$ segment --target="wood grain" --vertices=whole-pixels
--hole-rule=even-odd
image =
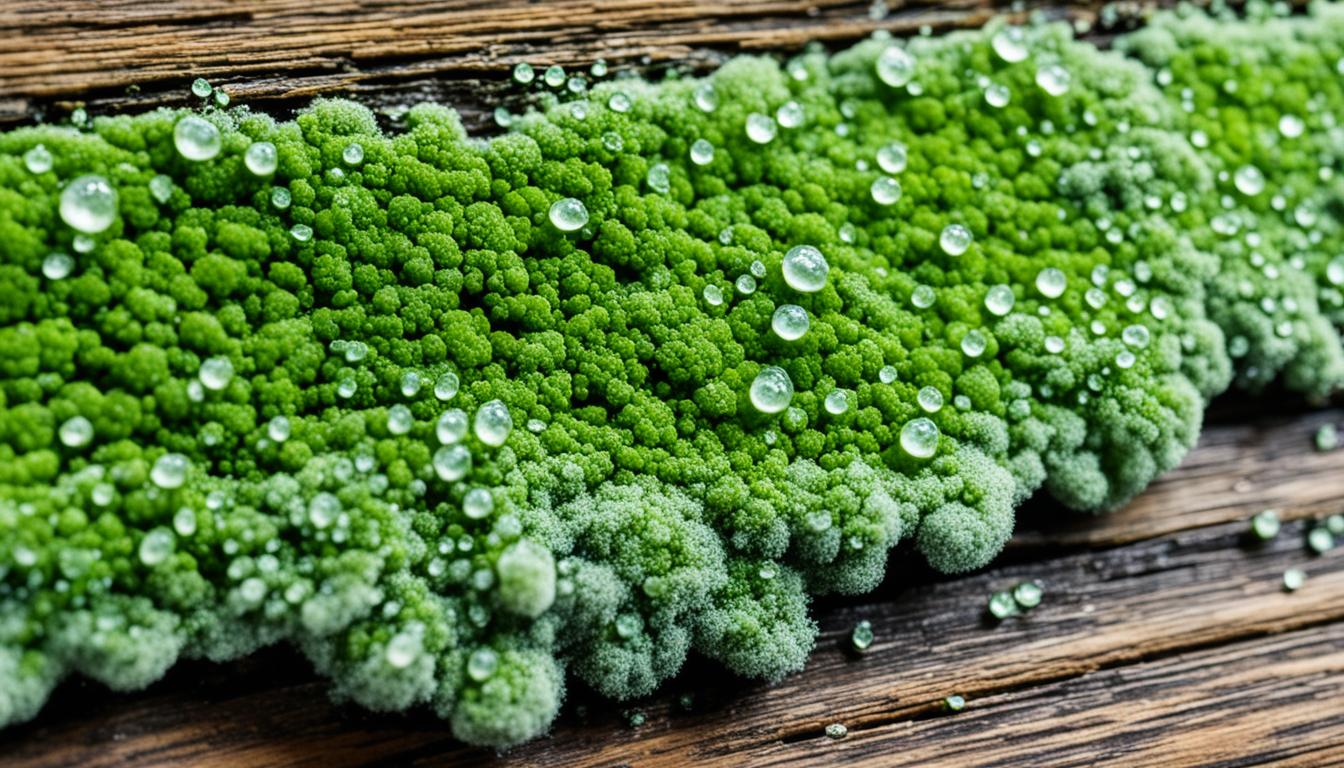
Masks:
[[[84,684],[66,685],[39,722],[0,735],[6,765],[320,765],[324,768],[379,763],[435,765],[638,766],[817,764],[822,754],[844,763],[867,740],[874,746],[863,754],[887,766],[909,749],[911,764],[928,764],[945,731],[960,764],[1046,764],[1029,760],[1030,746],[1050,744],[1061,765],[1107,757],[1120,764],[1200,765],[1201,744],[1224,745],[1212,756],[1269,754],[1235,746],[1239,733],[1264,735],[1285,760],[1334,758],[1318,749],[1338,742],[1344,679],[1338,672],[1340,628],[1344,625],[1344,548],[1315,558],[1303,548],[1308,519],[1289,522],[1276,540],[1253,547],[1245,541],[1245,518],[1272,499],[1292,518],[1344,508],[1344,451],[1316,453],[1309,438],[1319,423],[1344,421],[1344,412],[1335,410],[1247,425],[1213,426],[1188,462],[1190,479],[1219,477],[1184,504],[1179,477],[1162,482],[1125,512],[1143,537],[1117,546],[1036,550],[974,575],[947,579],[910,566],[897,567],[880,590],[855,601],[832,600],[817,607],[822,633],[806,670],[773,686],[732,680],[708,663],[696,662],[664,693],[633,705],[649,717],[640,729],[624,727],[619,706],[599,702],[580,691],[551,737],[523,746],[501,761],[488,752],[460,747],[430,715],[376,716],[332,704],[291,653],[279,651],[221,668],[195,662],[149,693],[116,696]],[[987,594],[1033,578],[1045,585],[1048,600],[1031,614],[994,625],[983,614]],[[863,658],[844,651],[844,638],[858,619],[869,619],[879,640]],[[955,692],[973,701],[972,711],[955,718],[940,716],[939,701]],[[1226,687],[1196,659],[1207,658],[1246,670]],[[1306,587],[1293,595],[1281,591],[1281,573],[1300,566],[1311,575]],[[853,735],[835,746],[820,736],[828,722],[846,723]],[[1015,736],[1034,709],[1042,717],[1033,738]],[[1109,519],[1081,522],[1075,530],[1112,529]],[[696,696],[690,713],[676,703],[683,692]],[[1127,537],[1113,529],[1098,541],[1114,542]],[[992,752],[981,743],[1013,737]],[[1307,651],[1334,643],[1334,655]],[[1043,742],[1054,721],[1064,730]],[[1315,480],[1295,483],[1298,470]]]
[[[517,61],[585,68],[597,57],[605,57],[615,68],[676,66],[704,70],[730,53],[749,51],[796,52],[811,40],[842,46],[881,28],[909,35],[925,25],[934,30],[981,25],[996,12],[994,0],[889,1],[890,14],[874,19],[871,0],[557,0],[542,3],[521,0],[336,0],[320,4],[301,0],[167,0],[145,4],[136,0],[8,0],[0,5],[0,121],[28,120],[45,111],[56,119],[81,102],[101,111],[184,103],[191,79],[205,76],[241,101],[278,110],[319,94],[352,94],[376,107],[433,99],[460,107],[472,128],[481,125],[494,103],[520,90],[507,88],[508,73]],[[1101,2],[1053,4],[1054,13],[1092,20]]]

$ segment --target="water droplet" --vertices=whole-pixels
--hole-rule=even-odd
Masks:
[[[234,368],[230,359],[225,356],[217,356],[205,359],[201,364],[198,373],[198,378],[205,387],[214,391],[222,390],[228,385],[234,374]]]
[[[936,413],[943,407],[944,401],[943,395],[936,387],[930,386],[925,386],[920,389],[917,394],[917,401],[920,407],[927,413]]]
[[[617,617],[615,624],[617,635],[624,639],[630,639],[636,636],[642,627],[642,623],[638,615],[630,613],[625,613]]]
[[[749,389],[749,397],[752,404],[758,411],[768,414],[778,413],[787,408],[792,399],[794,392],[792,381],[785,370],[777,366],[769,366],[760,371],[753,381]]]
[[[538,419],[529,419],[526,424],[527,429],[532,433],[537,434],[545,430],[546,426],[546,423]]]
[[[212,123],[198,116],[188,115],[178,121],[174,129],[174,143],[179,154],[186,159],[194,162],[207,161],[218,155],[223,145],[219,129]]]
[[[691,146],[689,152],[690,158],[693,163],[698,166],[703,166],[709,164],[713,160],[715,153],[715,148],[710,142],[704,139],[697,139]]]
[[[944,227],[940,234],[939,241],[940,248],[948,255],[955,257],[963,254],[967,251],[973,240],[971,232],[964,226],[960,224],[951,224]]]
[[[190,467],[190,463],[186,456],[179,453],[166,453],[158,458],[151,469],[150,480],[155,486],[167,490],[175,489],[181,487],[185,481],[187,473]]]
[[[1014,306],[1015,298],[1011,287],[1005,284],[998,284],[988,290],[984,301],[985,307],[993,314],[997,316],[1003,316],[1008,314]]]
[[[432,460],[433,469],[438,477],[445,482],[456,482],[465,476],[472,466],[472,458],[469,450],[463,445],[458,444],[439,448],[434,454]]]
[[[190,89],[193,95],[203,99],[208,97],[212,94],[213,89],[209,82],[203,78],[197,78],[192,83]]]
[[[590,68],[590,73],[593,77],[598,78],[605,77],[608,73],[608,63],[603,59],[599,58],[594,61]]]
[[[489,648],[479,648],[470,655],[467,664],[467,674],[474,681],[480,683],[484,682],[493,676],[498,666],[498,655]]]
[[[764,114],[753,112],[748,115],[745,122],[745,131],[748,138],[753,142],[759,144],[767,144],[775,138],[777,131],[777,125],[771,117]]]
[[[857,229],[851,224],[847,222],[838,227],[838,235],[841,241],[847,244],[853,244],[857,238]]]
[[[803,307],[792,304],[785,304],[778,307],[773,314],[771,324],[772,331],[780,338],[786,341],[794,341],[802,338],[808,331],[810,327],[810,320],[807,312]]]
[[[921,417],[907,422],[901,430],[899,439],[902,449],[912,457],[922,459],[932,457],[937,450],[940,434],[937,426],[929,418]]]
[[[1011,97],[1011,92],[1008,86],[996,83],[992,83],[985,87],[984,94],[984,98],[987,104],[994,108],[1002,108],[1009,104]]]
[[[225,107],[230,103],[231,99],[230,95],[222,89],[216,89],[214,93],[214,100],[217,106],[221,108]]]
[[[268,438],[277,443],[283,443],[291,436],[291,425],[289,419],[282,415],[277,415],[268,422],[267,431]]]
[[[573,198],[564,198],[553,203],[549,210],[549,218],[552,224],[559,230],[563,232],[572,232],[580,229],[587,224],[589,216],[586,207],[580,200]]]
[[[52,252],[45,257],[41,267],[43,276],[50,280],[61,280],[67,277],[73,271],[75,264],[74,258],[63,252]]]
[[[829,271],[829,265],[821,251],[810,245],[800,245],[792,248],[786,253],[782,261],[782,274],[787,285],[794,290],[805,293],[815,293],[825,288]]]
[[[197,517],[195,511],[188,507],[183,507],[178,509],[173,518],[173,527],[177,534],[184,537],[193,535],[197,529]]]
[[[50,151],[41,143],[24,152],[22,157],[26,169],[33,174],[42,174],[50,171],[54,163],[54,159]]]
[[[1265,189],[1265,178],[1259,169],[1251,165],[1246,165],[1237,169],[1234,175],[1234,184],[1238,191],[1247,196],[1257,196]]]
[[[401,393],[404,397],[411,398],[415,396],[419,393],[422,383],[420,375],[414,371],[408,371],[402,374],[400,382],[400,389]]]
[[[118,208],[118,194],[105,177],[95,175],[83,175],[72,180],[61,193],[58,213],[67,225],[80,232],[95,234],[107,229],[115,219]]]
[[[458,393],[460,384],[458,376],[453,372],[449,371],[440,375],[437,379],[434,386],[434,396],[441,401],[449,401]]]
[[[1071,75],[1064,67],[1057,63],[1047,65],[1038,69],[1035,78],[1036,84],[1049,95],[1055,97],[1061,96],[1067,92],[1071,84]]]
[[[275,172],[278,164],[278,157],[275,145],[271,142],[261,141],[252,143],[244,153],[244,164],[253,175],[260,177],[269,176]]]
[[[897,380],[898,376],[898,371],[893,365],[885,365],[879,369],[878,375],[879,381],[883,384],[891,384]]]
[[[478,520],[489,516],[494,508],[494,500],[492,494],[486,489],[477,487],[470,490],[465,494],[462,502],[464,514],[469,518]]]
[[[1330,284],[1336,286],[1344,286],[1344,256],[1335,256],[1327,265],[1325,272],[1325,276]]]
[[[1305,124],[1303,120],[1295,115],[1291,114],[1286,114],[1281,116],[1278,122],[1278,128],[1281,134],[1286,138],[1292,139],[1300,137],[1303,133],[1305,129]]]
[[[973,358],[979,357],[985,350],[987,346],[987,340],[981,331],[977,329],[972,329],[965,334],[960,343],[960,348],[966,356]]]
[[[991,46],[996,55],[1006,63],[1018,63],[1026,59],[1028,55],[1028,49],[1026,43],[1026,37],[1021,27],[1007,26],[996,33],[991,39]]]
[[[713,84],[707,81],[698,84],[693,91],[693,102],[697,109],[705,113],[712,113],[717,107],[719,102],[719,98]]]
[[[363,162],[365,155],[365,151],[362,145],[356,142],[353,142],[345,146],[342,152],[342,160],[346,165],[355,166]]]
[[[1044,348],[1048,354],[1060,354],[1065,348],[1065,340],[1058,336],[1051,335],[1044,338]]]
[[[403,435],[409,433],[414,421],[413,416],[408,407],[401,404],[390,406],[387,413],[386,425],[389,432],[394,435]]]
[[[650,188],[661,194],[668,194],[670,191],[670,171],[669,166],[665,163],[655,163],[649,167],[646,176],[646,181]]]
[[[607,105],[610,110],[619,113],[626,113],[631,109],[632,105],[631,99],[624,93],[618,91],[611,94],[608,100]]]
[[[270,196],[271,204],[277,209],[282,210],[286,209],[290,206],[292,199],[290,191],[284,187],[276,187],[271,190]]]
[[[735,287],[738,292],[744,295],[749,295],[754,293],[757,288],[757,281],[751,274],[743,274],[738,277],[735,282]]]
[[[562,66],[556,65],[552,65],[545,70],[543,78],[546,85],[552,88],[558,88],[564,85],[566,81],[566,75]]]
[[[759,260],[754,260],[749,266],[749,273],[757,279],[763,279],[766,275],[766,268],[764,263]]]
[[[63,422],[58,431],[59,440],[65,447],[78,448],[87,445],[92,439],[94,435],[94,429],[92,424],[87,418],[77,415]]]
[[[1036,277],[1035,284],[1038,291],[1045,297],[1049,299],[1055,299],[1063,294],[1067,286],[1067,278],[1063,271],[1052,267],[1048,267],[1041,270]]]
[[[908,161],[908,148],[901,142],[891,142],[879,148],[876,154],[876,162],[883,171],[889,174],[900,174],[906,169]]]
[[[883,50],[876,60],[875,69],[880,80],[892,88],[899,88],[908,84],[914,77],[916,66],[915,58],[902,47],[892,45]]]
[[[310,241],[313,236],[313,231],[310,226],[303,224],[295,224],[290,229],[290,233],[294,240],[301,243]]]
[[[1121,338],[1124,343],[1135,348],[1144,348],[1148,346],[1151,336],[1149,331],[1145,326],[1136,324],[1125,327],[1121,334]]]
[[[1115,358],[1115,364],[1122,369],[1129,369],[1135,364],[1136,358],[1134,354],[1127,350],[1122,350]]]
[[[520,62],[513,67],[512,76],[515,82],[524,85],[532,83],[535,79],[535,70],[528,62]]]
[[[436,423],[436,437],[442,445],[451,445],[459,442],[465,437],[468,427],[468,420],[467,415],[463,410],[454,408],[446,411],[440,416]]]
[[[399,632],[388,641],[385,652],[385,657],[389,666],[398,669],[408,668],[419,656],[423,648],[421,639],[417,635],[406,632]]]
[[[791,100],[780,106],[776,112],[776,119],[779,125],[784,128],[789,129],[795,128],[803,124],[805,116],[803,107],[797,102]]]
[[[842,739],[847,735],[848,731],[847,727],[840,723],[831,723],[826,726],[824,730],[826,736],[834,740]]]
[[[723,291],[719,286],[712,284],[708,284],[703,288],[702,295],[707,304],[714,306],[719,306],[723,303],[724,299]]]
[[[501,400],[496,399],[488,402],[479,407],[474,418],[473,427],[475,435],[482,443],[495,448],[502,446],[513,428],[513,420],[508,408]]]
[[[164,527],[157,527],[148,532],[141,540],[138,549],[138,557],[143,564],[149,567],[153,567],[165,561],[173,552],[175,548],[175,539],[172,531]]]
[[[872,198],[877,204],[885,206],[894,204],[902,197],[902,188],[899,182],[890,176],[879,176],[871,183],[870,192]]]
[[[849,399],[847,394],[844,390],[838,389],[833,389],[826,397],[824,401],[824,406],[827,412],[833,415],[840,415],[846,412],[849,407]]]
[[[335,521],[341,510],[341,503],[336,496],[328,492],[319,492],[310,500],[308,508],[308,519],[316,527],[320,529],[328,527]]]

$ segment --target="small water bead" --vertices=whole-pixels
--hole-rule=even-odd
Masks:
[[[222,141],[219,129],[212,123],[198,116],[188,115],[179,120],[174,127],[174,143],[178,152],[183,158],[195,162],[207,161],[217,156],[222,148]]]
[[[495,651],[488,648],[481,648],[474,651],[470,656],[467,663],[467,675],[476,682],[484,682],[493,676],[498,666],[498,657]]]
[[[1330,284],[1336,286],[1344,286],[1344,256],[1336,256],[1326,265],[1325,276]]]
[[[198,378],[205,387],[213,391],[220,391],[227,387],[233,377],[235,371],[231,360],[226,356],[215,356],[206,359],[202,362],[198,371]]]
[[[843,739],[847,736],[848,732],[847,726],[841,723],[831,723],[826,726],[824,730],[825,735],[829,738],[835,740]]]
[[[413,416],[408,407],[402,404],[397,404],[388,409],[386,420],[386,425],[389,432],[394,435],[403,435],[409,433],[414,421]]]
[[[751,274],[743,274],[738,277],[735,282],[735,289],[740,293],[744,295],[751,295],[757,290],[757,281]]]
[[[853,244],[857,238],[857,229],[851,224],[846,221],[838,230],[838,235],[841,241],[847,244]]]
[[[473,429],[476,436],[482,443],[492,447],[499,447],[503,445],[513,428],[513,420],[508,408],[501,400],[496,399],[488,402],[478,408],[473,421]]]
[[[1084,295],[1086,303],[1093,309],[1100,309],[1107,303],[1108,299],[1104,291],[1099,288],[1094,287],[1087,290]]]
[[[983,354],[987,346],[987,341],[982,332],[977,329],[972,329],[965,334],[960,343],[960,347],[964,355],[972,358],[976,358]]]
[[[1151,336],[1149,331],[1145,326],[1136,324],[1125,327],[1121,335],[1122,341],[1127,345],[1138,348],[1144,348],[1149,345]]]
[[[170,557],[175,549],[175,539],[173,534],[169,529],[162,527],[152,529],[142,538],[138,548],[138,558],[145,566],[152,567],[159,565]]]
[[[889,174],[900,174],[906,169],[908,161],[908,148],[901,142],[891,142],[879,148],[876,154],[876,162],[883,171]]]
[[[60,197],[59,212],[61,219],[69,226],[77,231],[89,234],[96,234],[108,228],[115,219],[118,208],[118,194],[105,177],[90,174],[77,177],[67,184]]]
[[[782,274],[787,285],[794,290],[805,293],[815,293],[825,287],[829,273],[829,264],[820,250],[810,245],[799,245],[790,249],[783,258],[781,268]],[[753,263],[753,273],[755,273],[755,263]]]
[[[824,406],[826,411],[833,415],[840,415],[846,412],[849,408],[849,399],[848,395],[844,390],[838,389],[834,389],[828,394],[824,400]]]
[[[214,90],[207,80],[203,78],[197,78],[192,83],[190,89],[193,94],[199,98],[208,98]]]
[[[94,429],[92,424],[87,418],[77,415],[63,422],[58,431],[58,437],[62,445],[72,448],[78,448],[88,445],[94,435]]]
[[[92,236],[84,234],[79,234],[74,237],[72,241],[72,249],[79,254],[87,254],[92,252],[96,246],[96,241]]]
[[[365,151],[362,145],[357,142],[352,142],[344,147],[342,154],[342,159],[345,164],[351,166],[356,166],[363,162],[365,155]]]
[[[472,458],[470,452],[465,446],[459,444],[438,448],[432,457],[432,466],[439,479],[448,482],[455,482],[463,478],[470,471],[472,464]]]
[[[419,392],[421,388],[422,382],[420,375],[414,371],[407,371],[402,376],[400,382],[400,391],[403,396],[409,398],[415,397]]]
[[[179,536],[187,537],[193,535],[196,531],[198,526],[196,514],[194,510],[188,507],[180,507],[174,515],[173,520],[173,528]]]
[[[559,65],[552,65],[545,70],[543,78],[545,84],[552,88],[558,88],[564,85],[566,80],[566,75],[563,67]]]
[[[279,210],[286,210],[291,204],[292,200],[292,196],[289,190],[284,187],[273,187],[270,194],[270,199],[272,206]]]
[[[594,61],[590,68],[590,73],[593,77],[598,78],[605,77],[608,73],[608,63],[603,59],[599,58]]]
[[[1005,316],[1011,311],[1015,303],[1015,297],[1011,287],[1005,284],[997,284],[987,291],[984,301],[986,309],[996,316]]]
[[[996,55],[1006,63],[1018,63],[1026,59],[1028,55],[1028,51],[1025,34],[1020,27],[1006,26],[991,37],[991,46]]]
[[[1060,297],[1065,292],[1067,285],[1067,279],[1065,273],[1057,268],[1049,267],[1041,270],[1035,278],[1035,288],[1046,298],[1053,299]]]
[[[41,269],[43,276],[50,280],[61,280],[69,276],[74,269],[75,263],[74,258],[63,252],[52,252],[44,258]]]
[[[569,78],[566,84],[568,91],[573,94],[578,95],[584,94],[588,88],[588,84],[587,79],[579,75],[577,75]]]
[[[749,273],[759,280],[765,277],[767,272],[765,264],[759,260],[754,260],[749,266]]]
[[[768,366],[758,373],[749,388],[749,398],[753,406],[762,413],[771,414],[780,412],[787,408],[794,394],[793,384],[787,372],[778,366]]]
[[[893,365],[885,365],[879,369],[878,376],[879,380],[882,384],[886,384],[890,385],[896,381],[898,377],[898,371]]]
[[[960,224],[951,224],[944,227],[940,234],[939,241],[940,248],[948,255],[955,257],[964,254],[969,248],[973,240],[971,232],[964,226]]]
[[[917,402],[922,409],[927,413],[937,413],[943,406],[944,402],[944,398],[940,390],[932,386],[925,386],[920,389],[917,394]]]
[[[580,200],[573,198],[564,198],[553,203],[549,210],[549,218],[552,224],[559,230],[563,232],[572,232],[580,229],[587,224],[589,217],[586,207]]]
[[[464,514],[471,519],[478,520],[489,516],[495,507],[493,497],[489,490],[480,487],[469,490],[464,496],[462,504]]]
[[[624,140],[620,134],[610,131],[603,134],[602,141],[604,148],[613,153],[617,153],[623,150],[624,146]]]
[[[295,224],[290,228],[290,233],[294,240],[302,243],[310,241],[313,236],[313,231],[310,226],[303,224]]]
[[[291,435],[291,424],[288,418],[282,415],[277,415],[268,422],[267,431],[267,436],[273,441],[277,443],[284,443]]]
[[[903,427],[900,433],[899,439],[902,449],[912,457],[922,459],[931,457],[936,453],[940,435],[938,427],[929,418],[921,417],[907,422]]]
[[[1044,338],[1044,347],[1046,352],[1050,354],[1058,354],[1064,351],[1066,345],[1064,339],[1058,336],[1051,335]]]
[[[538,419],[529,419],[526,424],[527,429],[534,434],[538,434],[546,429],[546,423]]]
[[[515,82],[524,85],[531,84],[535,79],[536,75],[534,67],[526,62],[520,62],[513,67],[512,76]]]
[[[697,85],[693,91],[692,96],[692,100],[697,109],[705,113],[712,113],[717,107],[719,103],[719,97],[712,83],[705,81]]]
[[[575,101],[568,105],[569,112],[574,119],[582,121],[586,119],[588,114],[588,103],[585,101]]]
[[[1259,195],[1265,189],[1265,178],[1257,167],[1250,165],[1245,165],[1236,170],[1233,179],[1236,189],[1243,194],[1251,197]]]
[[[698,139],[690,145],[689,153],[690,159],[696,166],[704,166],[713,161],[715,153],[715,149],[711,142],[704,139]]]
[[[1129,369],[1136,363],[1136,356],[1131,352],[1127,350],[1123,350],[1116,355],[1115,364],[1122,369]]]
[[[436,380],[433,391],[435,398],[441,401],[449,401],[458,393],[460,384],[458,376],[453,372],[449,371],[442,374]]]
[[[231,99],[230,95],[222,89],[216,89],[214,93],[214,100],[217,106],[221,108],[225,107],[230,103]]]
[[[626,113],[632,108],[632,102],[629,96],[622,92],[617,91],[611,94],[607,102],[608,109],[618,113]]]
[[[650,188],[661,194],[669,194],[671,186],[669,166],[665,163],[656,163],[649,167],[646,176],[646,181]]]
[[[1060,64],[1055,63],[1041,67],[1036,71],[1035,82],[1044,92],[1053,97],[1060,97],[1069,90],[1072,78],[1070,73]]]
[[[776,120],[781,127],[788,129],[799,127],[804,122],[805,114],[803,107],[797,101],[789,101],[777,108],[776,115]]]
[[[752,142],[759,144],[766,144],[772,141],[777,133],[777,124],[770,116],[752,111],[745,120],[745,133]]]
[[[158,458],[152,467],[150,473],[150,479],[153,484],[161,489],[170,490],[178,488],[184,484],[190,463],[187,457],[179,453],[166,453]]]
[[[260,177],[270,176],[276,171],[278,163],[278,154],[275,146],[272,142],[261,141],[252,143],[244,152],[244,163],[247,169],[254,175]]]
[[[888,176],[880,176],[871,183],[870,194],[876,204],[887,206],[895,203],[902,197],[902,187],[896,179]]]
[[[786,341],[795,341],[805,336],[810,327],[810,320],[807,312],[803,307],[792,304],[785,304],[778,307],[773,314],[771,324],[772,331],[780,338]]]
[[[894,44],[884,49],[875,62],[875,71],[881,81],[894,88],[900,88],[906,86],[914,77],[916,66],[915,58],[903,48]]]
[[[984,88],[984,98],[987,104],[994,108],[1002,108],[1009,104],[1011,99],[1011,92],[1007,85],[992,83]]]
[[[931,286],[925,285],[917,285],[913,291],[911,297],[911,301],[912,305],[919,309],[926,309],[932,306],[936,300],[936,295],[935,291]]]
[[[468,417],[464,410],[454,408],[446,411],[437,419],[435,431],[437,438],[442,445],[450,445],[458,443],[465,437],[468,427]]]
[[[54,164],[54,158],[50,151],[42,144],[38,144],[23,153],[22,157],[26,169],[33,174],[42,174],[51,170]]]
[[[712,284],[707,284],[702,291],[702,295],[707,304],[714,306],[719,306],[723,304],[724,298],[722,290],[719,286]]]

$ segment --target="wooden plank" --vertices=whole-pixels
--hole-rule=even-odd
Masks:
[[[877,593],[853,600],[829,600],[817,607],[822,634],[806,670],[774,686],[734,681],[708,663],[696,663],[661,695],[636,705],[649,716],[648,724],[632,731],[621,723],[621,706],[592,701],[579,690],[575,701],[588,703],[586,716],[569,709],[552,736],[511,752],[509,764],[559,766],[617,765],[664,766],[720,762],[742,764],[815,739],[827,723],[841,721],[857,731],[905,727],[936,715],[940,699],[955,692],[976,700],[1129,667],[1155,658],[1344,621],[1344,548],[1313,558],[1302,545],[1307,520],[1290,521],[1276,540],[1256,547],[1244,543],[1245,518],[1261,504],[1243,504],[1270,481],[1241,492],[1230,479],[1202,505],[1222,516],[1183,515],[1185,529],[1171,530],[1144,520],[1180,512],[1181,494],[1169,488],[1166,506],[1139,501],[1148,512],[1135,524],[1163,535],[1101,550],[1067,550],[1042,560],[1022,560],[1016,554],[984,573],[945,579],[906,565],[897,569]],[[295,671],[295,656],[275,652],[222,669],[194,663],[152,692],[117,697],[77,685],[66,686],[40,721],[0,736],[0,753],[15,766],[148,764],[321,764],[325,768],[368,763],[486,765],[496,763],[491,753],[454,746],[442,725],[426,714],[378,717],[326,702],[321,683]],[[1340,420],[1336,411],[1281,420],[1258,428],[1214,427],[1190,463],[1233,479],[1252,469],[1254,478],[1285,478],[1309,464],[1318,483],[1292,487],[1311,498],[1302,506],[1285,497],[1285,509],[1326,509],[1344,494],[1344,451],[1315,454],[1307,438],[1322,419]],[[993,626],[985,620],[983,604],[989,593],[1030,577],[1045,584],[1047,602],[1028,615]],[[865,657],[853,658],[842,646],[856,620],[870,619],[879,640]],[[1312,578],[1295,595],[1281,592],[1280,575],[1288,567],[1304,567]],[[696,694],[694,711],[682,713],[676,698],[687,691]],[[1115,727],[1137,728],[1146,714],[1137,709]],[[1319,746],[1307,732],[1294,737]]]
[[[462,106],[470,123],[482,124],[491,104],[518,90],[508,88],[508,73],[517,61],[585,67],[600,56],[620,67],[669,64],[705,69],[729,53],[748,51],[792,52],[813,40],[842,46],[881,28],[910,35],[924,25],[936,30],[981,25],[994,14],[995,0],[890,0],[890,14],[874,19],[871,0],[552,0],[543,4],[524,0],[345,0],[316,4],[302,0],[171,0],[152,3],[105,0],[93,13],[87,0],[10,0],[0,5],[0,121],[26,120],[50,108],[54,119],[79,102],[101,110],[184,103],[189,80],[200,75],[226,87],[235,99],[277,110],[322,93],[355,94],[376,107],[431,99]],[[1099,1],[1054,5],[1057,14],[1093,20]]]

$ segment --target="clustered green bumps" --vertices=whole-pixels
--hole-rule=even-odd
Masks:
[[[567,672],[614,699],[650,693],[695,650],[746,676],[773,679],[802,666],[815,638],[809,594],[866,592],[881,582],[890,548],[906,539],[936,568],[951,573],[984,566],[1011,535],[1014,507],[1042,486],[1069,506],[1093,512],[1120,504],[1178,461],[1195,441],[1206,401],[1236,378],[1251,388],[1276,379],[1316,396],[1344,381],[1339,215],[1344,14],[1322,5],[1308,18],[1243,22],[1167,13],[1108,53],[1072,40],[1067,27],[1001,28],[900,42],[878,37],[830,57],[812,51],[788,63],[740,57],[706,80],[608,81],[577,100],[518,118],[503,137],[471,140],[449,108],[421,104],[388,136],[362,106],[323,100],[287,123],[239,108],[201,114],[223,134],[218,156],[191,162],[174,145],[183,109],[96,119],[88,130],[42,126],[0,133],[0,725],[31,718],[61,678],[76,671],[121,690],[146,686],[181,656],[226,660],[283,640],[302,650],[340,695],[377,711],[431,705],[464,741],[504,747],[543,733],[559,709]],[[118,214],[104,231],[79,239],[57,211],[64,185],[85,173],[105,177],[118,194]],[[785,252],[804,243],[821,249],[830,267],[821,291],[798,292],[780,274]],[[766,366],[782,367],[796,390],[786,410],[762,414],[748,392]],[[784,303],[806,309],[810,330],[793,342],[772,333],[771,316]],[[589,220],[573,233],[558,230],[549,213],[565,197],[583,202]],[[924,417],[938,428],[933,456],[902,444],[902,429]],[[243,153],[261,140],[277,147],[274,175],[253,175]],[[763,146],[743,129],[791,102],[787,117]],[[964,254],[940,244],[950,224],[974,236]],[[900,198],[880,205],[871,188],[883,176],[900,183]],[[908,84],[888,52],[904,48],[916,61]],[[1238,183],[1244,165],[1259,169],[1263,190]],[[74,270],[48,269],[53,251],[72,255]],[[697,139],[715,148],[707,163],[690,160]],[[61,437],[81,417],[92,438]],[[53,166],[29,162],[40,144]]]

